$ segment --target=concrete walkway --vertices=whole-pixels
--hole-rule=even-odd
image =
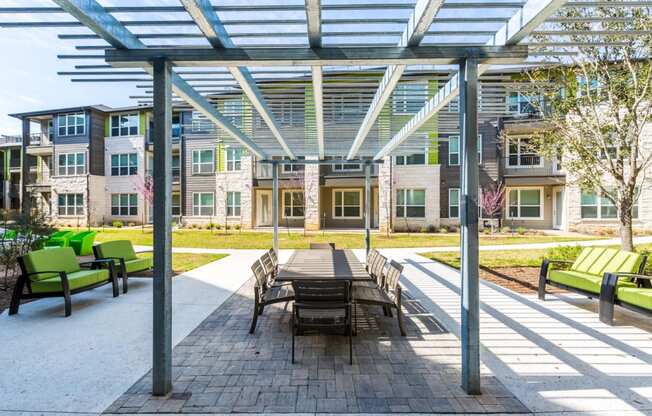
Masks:
[[[18,315],[9,317],[5,311],[0,317],[0,411],[25,412],[101,412],[151,368],[152,279],[130,279],[129,293],[113,299],[109,285],[73,296],[73,312],[71,317],[64,319],[62,298],[45,299],[22,305]],[[249,265],[261,254],[263,250],[249,250],[238,252],[173,279],[173,341],[175,345],[184,338],[233,293],[251,276]]]
[[[605,415],[652,414],[652,323],[650,319],[618,309],[616,326],[610,327],[600,322],[597,313],[597,302],[573,295],[548,296],[547,302],[539,301],[534,295],[524,296],[485,281],[481,281],[481,360],[497,378],[525,405],[535,413],[550,412],[586,412]],[[389,257],[400,260],[405,267],[402,280],[403,285],[452,333],[459,334],[460,316],[460,279],[457,271],[413,253],[407,255],[404,250],[380,250]]]

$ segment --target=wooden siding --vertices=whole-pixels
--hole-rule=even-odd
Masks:
[[[184,145],[183,160],[183,174],[185,177],[185,181],[183,181],[182,189],[184,196],[182,203],[185,210],[184,214],[190,216],[193,214],[192,203],[193,203],[192,196],[193,192],[211,192],[216,194],[216,173],[200,175],[192,175],[192,154],[193,150],[211,149],[215,151],[217,146],[215,139],[193,139],[185,141]]]
[[[86,121],[91,120],[86,129],[90,131],[88,162],[89,173],[93,175],[104,176],[105,174],[105,159],[104,136],[104,124],[105,116],[103,113],[96,111],[92,111]]]

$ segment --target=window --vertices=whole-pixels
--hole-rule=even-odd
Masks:
[[[397,205],[396,216],[400,218],[425,218],[425,190],[407,189],[399,189],[397,192]]]
[[[111,214],[115,216],[138,216],[138,199],[137,194],[133,193],[124,193],[120,194],[111,194]]]
[[[226,171],[239,171],[241,168],[241,161],[242,149],[238,148],[226,148]]]
[[[242,99],[229,99],[224,101],[224,113],[232,123],[237,127],[242,127],[242,122],[243,104]]]
[[[304,195],[303,191],[283,191],[283,218],[304,218]]]
[[[181,132],[182,128],[181,123],[181,113],[175,112],[177,113],[173,113],[172,117],[172,121],[171,132],[173,138],[177,138],[181,136]]]
[[[207,130],[205,128],[206,118],[200,112],[194,111],[193,110],[191,117],[191,121],[192,131],[194,132],[198,132],[203,130]]]
[[[81,135],[85,134],[85,117],[84,113],[76,113],[72,114],[62,114],[57,117],[58,133],[59,136],[66,136]]]
[[[83,194],[79,193],[74,194],[70,193],[64,193],[58,195],[58,214],[61,216],[68,216],[83,215]]]
[[[214,216],[214,193],[193,193],[193,216]]]
[[[192,174],[210,174],[214,173],[214,152],[211,148],[207,150],[193,150],[192,155]]]
[[[111,137],[127,136],[131,136],[138,135],[139,125],[139,113],[135,113],[131,114],[111,115]]]
[[[332,165],[332,168],[334,172],[347,172],[362,171],[362,166],[361,164],[353,163],[344,163],[340,164],[336,164]]]
[[[179,193],[173,193],[172,196],[172,215],[175,216],[180,216],[181,214],[181,198]]]
[[[542,219],[543,215],[543,188],[518,188],[516,189],[510,189],[508,193],[508,218],[523,219]]]
[[[583,97],[588,95],[589,93],[592,94],[596,93],[599,94],[600,90],[600,84],[597,79],[593,79],[589,82],[586,77],[582,76],[577,76],[577,97]]]
[[[111,155],[111,176],[123,176],[136,175],[138,166],[137,155],[136,153],[130,153],[128,154],[115,154]]]
[[[333,207],[333,218],[361,218],[361,208],[362,190],[333,190],[333,197],[334,202]]]
[[[303,126],[304,120],[304,114],[305,110],[302,104],[290,101],[281,101],[278,105],[279,116],[278,119],[281,125],[288,126]]]
[[[425,159],[425,154],[421,153],[416,154],[401,156],[396,156],[396,165],[425,165],[426,157]]]
[[[410,114],[420,110],[427,98],[427,84],[423,83],[411,83],[409,84],[401,84],[397,85],[392,96],[392,109],[394,114]]]
[[[532,142],[532,139],[528,138],[509,138],[508,155],[508,166],[513,167],[541,167],[543,163],[541,156],[536,151]]]
[[[179,181],[180,177],[180,155],[176,154],[172,155],[172,169],[171,167],[172,173],[173,181]]]
[[[581,218],[586,219],[613,219],[617,218],[617,208],[613,202],[608,198],[606,196],[591,192],[582,191],[581,196]],[[632,218],[638,218],[638,197],[632,208]],[[638,188],[636,191],[636,195],[638,195]]]
[[[448,209],[448,218],[459,218],[459,214],[460,194],[459,188],[449,188]]]
[[[460,137],[457,135],[453,136],[449,136],[448,140],[449,142],[449,165],[451,166],[460,165]],[[478,156],[478,163],[481,164],[482,162],[482,135],[479,133],[477,142]]]
[[[326,95],[324,105],[325,116],[326,120],[335,122],[350,121],[348,122],[354,121],[358,122],[366,112],[370,102],[360,94],[351,93],[349,94]]]
[[[233,217],[237,217],[241,215],[241,192],[227,192],[227,216]]]
[[[300,172],[304,171],[305,167],[305,165],[301,164],[284,164],[283,167],[283,172],[287,173],[296,172]],[[297,156],[297,160],[303,160],[306,158],[302,156]],[[288,157],[284,157],[283,160],[290,160],[290,158]]]
[[[508,99],[508,112],[515,114],[538,114],[543,104],[543,97],[539,95],[525,95],[518,92],[510,92]]]
[[[81,152],[77,153],[63,153],[58,155],[58,174],[61,176],[65,176],[82,175],[86,173],[85,156],[85,152]]]

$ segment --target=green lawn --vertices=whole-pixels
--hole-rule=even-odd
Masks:
[[[173,253],[172,258],[172,268],[175,273],[182,273],[228,256],[228,254],[206,254],[184,253]],[[142,253],[141,257],[151,257],[153,253]]]
[[[217,231],[186,229],[173,231],[173,247],[231,249],[264,249],[272,246],[272,233],[266,232],[230,231],[227,235],[223,230]],[[383,234],[372,234],[372,246],[379,248],[439,247],[459,245],[459,234],[396,234],[389,237]],[[279,234],[280,248],[307,248],[311,242],[334,242],[338,248],[364,248],[364,235],[360,233],[316,233],[305,236],[301,233],[288,233],[282,230]],[[490,236],[481,235],[481,245],[536,243],[597,239],[601,237],[565,237],[546,235],[522,235]],[[103,231],[98,229],[97,242],[123,239],[127,239],[138,245],[152,245],[152,229],[120,229],[108,228]]]

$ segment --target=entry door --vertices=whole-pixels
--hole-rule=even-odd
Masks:
[[[564,191],[561,187],[560,189],[555,189],[554,191],[553,222],[553,228],[557,229],[561,229],[563,225],[563,217]]]
[[[272,191],[266,191],[257,191],[257,212],[256,216],[257,222],[257,226],[272,226]]]

